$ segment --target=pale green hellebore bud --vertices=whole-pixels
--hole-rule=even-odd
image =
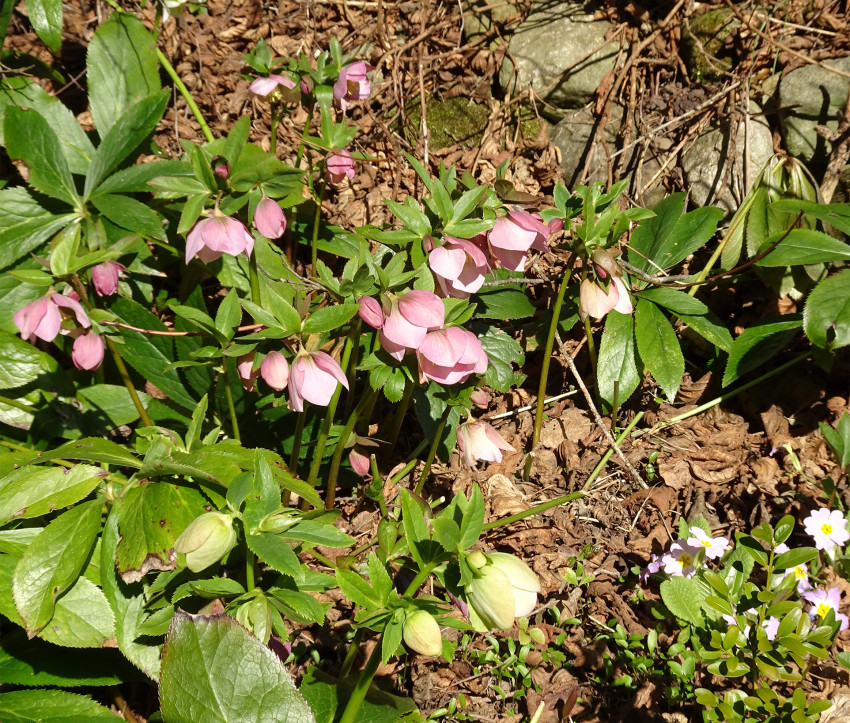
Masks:
[[[435,618],[428,612],[420,609],[407,614],[403,628],[403,639],[406,645],[413,650],[423,655],[436,656],[442,654],[442,637],[439,626]]]
[[[187,567],[193,572],[200,572],[222,558],[234,547],[236,540],[236,533],[233,528],[231,516],[220,512],[209,512],[201,515],[191,522],[175,542],[174,547],[176,552],[185,554]]]
[[[466,586],[466,596],[469,607],[470,621],[475,628],[481,632],[495,628],[506,630],[511,628],[515,617],[527,616],[536,607],[537,595],[542,589],[539,580],[533,571],[523,562],[514,556],[506,553],[495,553],[485,555],[479,551],[475,551],[466,558],[471,566],[477,569],[478,575]],[[485,565],[480,565],[482,557],[486,561]]]

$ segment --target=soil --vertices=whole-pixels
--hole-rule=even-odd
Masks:
[[[674,404],[660,402],[660,392],[647,380],[617,416],[620,430],[641,411],[640,435],[625,439],[621,449],[648,485],[640,488],[615,454],[590,484],[588,497],[486,535],[485,547],[517,553],[535,569],[543,584],[542,604],[530,622],[545,634],[545,644],[533,644],[526,660],[532,686],[509,680],[494,668],[506,654],[481,663],[493,643],[477,635],[452,663],[410,655],[379,670],[383,687],[414,699],[425,715],[464,695],[470,720],[519,722],[546,704],[540,723],[559,721],[661,720],[667,714],[662,687],[649,677],[615,688],[613,680],[629,672],[602,636],[615,619],[630,633],[644,635],[658,623],[649,613],[658,591],[637,586],[634,572],[670,542],[681,519],[703,515],[717,533],[728,535],[789,513],[800,519],[824,500],[820,481],[831,476],[844,503],[850,504],[847,483],[818,429],[819,422],[834,425],[850,404],[847,354],[839,354],[827,369],[806,358],[762,383],[694,416],[666,425],[667,421],[721,395],[720,369],[696,342],[687,353],[694,362]],[[561,176],[557,151],[550,143],[530,97],[500,98],[494,83],[506,47],[502,40],[521,19],[521,11],[470,43],[462,35],[460,3],[335,0],[263,3],[252,0],[208,0],[206,14],[186,14],[164,26],[161,47],[193,94],[216,136],[225,133],[243,113],[252,116],[252,139],[268,149],[269,112],[248,90],[250,75],[241,58],[263,37],[278,57],[322,51],[335,36],[346,53],[377,66],[370,100],[355,104],[350,117],[361,128],[354,144],[375,161],[361,164],[355,179],[324,200],[325,218],[343,227],[390,222],[383,200],[422,195],[421,184],[402,154],[409,153],[436,169],[440,162],[471,172],[481,183],[493,182],[498,165],[508,160],[514,186],[550,205],[553,185]],[[636,3],[608,4],[602,11],[634,42],[654,35],[628,73],[602,88],[594,110],[603,115],[611,86],[624,106],[645,103],[647,128],[695,108],[735,79],[750,77],[755,84],[774,61],[787,68],[803,62],[787,49],[819,59],[842,52],[839,29],[848,25],[846,2],[784,3],[781,18],[804,28],[785,33],[782,50],[749,32],[732,33],[723,50],[738,59],[709,86],[688,78],[678,52],[685,9],[663,28],[659,23],[673,5],[651,10]],[[501,463],[472,471],[456,457],[435,466],[427,494],[448,497],[478,482],[486,496],[489,521],[583,487],[609,446],[580,392],[552,404],[527,484],[521,480],[524,452],[508,453]],[[108,7],[97,0],[64,2],[66,29],[62,56],[52,60],[21,15],[15,16],[6,47],[29,52],[57,66],[69,83],[50,87],[85,120],[84,49]],[[793,302],[772,296],[753,276],[750,283],[709,288],[700,295],[737,334],[759,318],[796,311]],[[488,416],[517,451],[529,448],[541,352],[529,348],[525,385],[506,395],[491,394]],[[463,97],[487,108],[484,125],[468,137],[422,132],[422,97],[426,105]],[[182,140],[204,140],[182,97],[176,93],[155,140],[166,155],[179,156]],[[850,692],[847,672],[825,661],[806,680],[807,693],[818,699]],[[341,502],[348,526],[357,534],[371,531],[380,516],[371,503],[350,496]],[[282,160],[292,163],[306,116],[302,110],[284,121],[278,148]],[[556,353],[547,394],[553,397],[576,388],[571,372]],[[591,372],[582,330],[577,326],[564,342],[586,380]],[[566,253],[556,251],[540,258],[536,271],[546,278],[563,269]],[[533,299],[542,316],[556,293],[551,283],[533,287]],[[801,344],[766,362],[757,373],[770,372],[807,349]],[[566,584],[565,575],[579,561],[589,579],[581,587]],[[681,177],[673,163],[662,180],[669,191],[681,190]],[[850,631],[839,635],[836,650],[850,649]],[[727,113],[722,98],[702,115]],[[689,132],[682,127],[670,137],[672,148]],[[313,646],[314,636],[307,629],[295,640]],[[566,655],[563,663],[547,656],[553,648]],[[152,21],[153,7],[134,8]],[[344,610],[334,629],[346,629]],[[687,719],[700,717],[694,709],[682,711]],[[646,127],[623,130],[638,137]],[[788,542],[805,543],[802,533]]]

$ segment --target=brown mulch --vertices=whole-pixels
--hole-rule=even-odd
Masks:
[[[544,632],[546,644],[532,646],[526,661],[535,685],[506,706],[492,686],[510,692],[512,683],[494,674],[467,649],[450,664],[415,656],[379,671],[402,694],[412,696],[425,714],[464,694],[468,713],[480,720],[518,720],[546,704],[541,723],[572,719],[586,721],[657,720],[664,709],[663,692],[649,679],[633,689],[613,689],[602,673],[609,653],[598,634],[615,618],[631,633],[644,634],[657,624],[648,611],[656,595],[648,589],[640,600],[631,571],[667,546],[681,518],[706,517],[717,533],[730,534],[789,513],[800,518],[821,501],[817,482],[830,475],[848,505],[847,484],[818,431],[819,421],[834,425],[849,406],[847,355],[840,355],[829,372],[807,361],[707,412],[625,442],[622,451],[648,482],[648,489],[637,488],[615,455],[592,484],[589,497],[485,535],[486,545],[521,555],[543,582],[542,608],[531,622]],[[245,113],[252,117],[252,139],[268,149],[268,111],[248,92],[249,78],[241,57],[263,37],[277,56],[312,55],[336,36],[344,49],[377,66],[373,97],[355,106],[349,116],[361,129],[354,144],[376,161],[359,165],[357,177],[324,201],[326,219],[345,228],[390,221],[383,200],[422,195],[421,184],[402,153],[467,170],[485,184],[494,181],[497,167],[507,159],[515,186],[550,203],[554,184],[561,176],[558,153],[544,133],[529,139],[518,133],[515,111],[530,98],[501,98],[493,90],[511,27],[522,18],[520,12],[471,44],[462,35],[458,2],[384,2],[380,24],[376,2],[277,2],[208,0],[209,14],[186,15],[163,28],[161,46],[194,95],[216,136],[224,133]],[[664,27],[660,24],[672,5],[656,12],[635,3],[611,3],[603,11],[634,45],[651,38],[633,62],[602,88],[595,109],[601,114],[614,96],[634,111],[621,133],[626,141],[697,107],[736,78],[762,79],[775,60],[785,69],[842,52],[846,37],[767,27],[763,37],[746,26],[728,41],[741,62],[713,85],[696,85],[681,70],[682,11]],[[507,454],[501,463],[476,470],[464,469],[456,455],[434,468],[429,493],[448,496],[480,483],[491,520],[583,487],[608,446],[579,393],[550,407],[529,482],[521,482],[522,453]],[[465,96],[487,104],[492,113],[481,143],[433,148],[410,117],[410,102],[422,92],[428,100]],[[638,428],[647,430],[722,393],[716,373],[692,368],[674,404],[658,402],[659,391],[646,381],[617,418],[621,429],[640,409],[646,414]],[[85,47],[106,6],[82,0],[67,2],[65,50],[56,64],[71,81],[58,94],[81,115]],[[541,353],[529,350],[526,388],[493,398],[488,415],[503,416],[495,424],[517,451],[529,448],[534,411],[517,411],[534,402]],[[783,21],[831,31],[847,27],[846,2],[785,3]],[[200,130],[180,95],[174,97],[155,140],[167,154],[180,155],[180,140],[202,141]],[[733,298],[717,289],[717,312],[738,331],[762,316],[776,313],[777,300],[747,299],[746,288]],[[667,143],[657,145],[660,160],[694,128],[713,117],[735,113],[726,96],[695,119],[672,129]],[[846,674],[820,670],[806,681],[811,694],[818,698],[848,691]],[[282,123],[279,156],[292,164],[306,115],[302,109]],[[51,60],[23,18],[14,20],[7,46]],[[370,533],[379,516],[359,499],[341,502],[354,534]],[[593,580],[583,588],[569,588],[563,573],[578,557]],[[554,395],[575,385],[567,366],[557,362],[548,392]],[[674,162],[661,179],[668,191],[684,190]],[[548,307],[553,289],[534,287],[534,301],[542,312]],[[555,253],[540,260],[544,274],[565,260]],[[589,379],[589,363],[584,348],[576,356],[580,371]],[[491,644],[479,636],[470,644],[473,651],[487,651]],[[565,653],[565,663],[546,658],[548,647]],[[577,328],[566,347],[577,351],[582,337]],[[784,445],[790,445],[803,466],[797,472]],[[843,633],[837,648],[850,650],[850,635]],[[578,617],[582,624],[556,623]]]

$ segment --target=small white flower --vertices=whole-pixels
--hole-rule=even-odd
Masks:
[[[672,544],[670,550],[662,556],[661,561],[664,566],[664,572],[670,575],[677,576],[691,577],[694,573],[696,569],[695,564],[696,558],[701,548],[691,545],[686,542],[683,544],[678,542]]]
[[[716,559],[721,557],[729,548],[729,539],[725,537],[713,537],[698,526],[692,526],[689,530],[690,536],[687,540],[688,545],[704,548],[706,557],[710,559]]]

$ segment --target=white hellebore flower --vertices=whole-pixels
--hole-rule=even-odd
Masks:
[[[537,596],[542,590],[539,579],[529,566],[515,556],[505,553],[493,553],[486,555],[479,551],[475,551],[468,556],[469,565],[476,569],[476,577],[466,586],[466,595],[469,608],[470,623],[479,631],[486,631],[495,628],[506,630],[512,627],[514,618],[528,616],[537,605]]]

